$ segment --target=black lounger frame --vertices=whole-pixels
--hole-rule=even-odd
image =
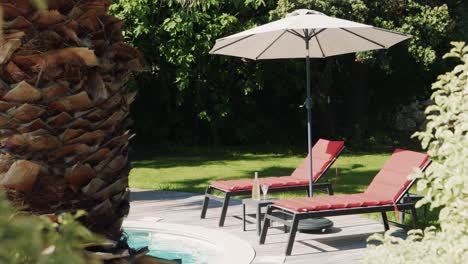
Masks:
[[[260,239],[260,244],[264,244],[268,230],[271,221],[279,222],[288,227],[290,233],[285,253],[287,256],[291,255],[292,250],[296,234],[298,230],[299,221],[303,219],[315,218],[320,217],[335,216],[355,214],[373,213],[380,212],[385,230],[389,230],[389,223],[401,227],[406,227],[401,224],[390,221],[387,218],[386,212],[390,211],[394,211],[396,207],[399,211],[410,210],[412,219],[413,228],[416,228],[417,220],[415,205],[414,201],[407,202],[404,198],[416,180],[413,180],[396,200],[394,205],[371,206],[350,208],[336,209],[322,210],[306,212],[299,212],[272,204],[267,207]],[[422,171],[424,171],[431,162],[430,160],[423,166]],[[278,217],[278,213],[284,215],[284,218]],[[292,217],[292,220],[287,220],[287,216]]]
[[[251,190],[229,191],[224,190],[217,188],[213,186],[208,186],[206,190],[203,204],[201,214],[201,218],[205,219],[210,199],[218,201],[224,204],[222,206],[221,215],[219,221],[218,226],[222,227],[224,224],[229,204],[231,197],[239,196],[244,195],[249,195],[253,192]],[[268,192],[280,192],[302,190],[306,190],[309,196],[309,184],[304,185],[298,185],[275,187],[270,187]],[[325,189],[329,195],[333,195],[333,190],[331,182],[318,183],[313,183],[313,187],[320,190]],[[318,182],[321,178],[334,163],[343,151],[344,145],[332,160],[319,176],[317,179]],[[213,194],[214,190],[225,194],[222,198]]]

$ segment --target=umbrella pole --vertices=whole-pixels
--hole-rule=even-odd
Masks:
[[[312,107],[311,94],[310,64],[309,49],[309,42],[311,37],[309,35],[309,29],[304,30],[305,35],[306,47],[307,52],[306,61],[306,79],[307,97],[306,104],[308,120],[308,134],[309,168],[309,196],[312,197],[313,195],[313,188],[312,151],[312,115],[311,111]],[[300,220],[298,228],[300,232],[308,232],[321,231],[323,232],[333,226],[333,222],[328,219],[324,218],[312,218]]]
[[[313,195],[313,172],[312,168],[313,164],[312,163],[312,117],[311,110],[312,106],[311,95],[311,91],[310,68],[309,47],[308,30],[306,30],[306,48],[307,52],[306,61],[306,72],[307,98],[306,103],[308,123],[308,140],[309,162],[309,196],[312,197]]]

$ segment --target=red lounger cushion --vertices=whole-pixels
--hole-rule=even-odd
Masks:
[[[313,168],[313,179],[315,183],[323,174],[330,164],[337,156],[344,145],[344,141],[331,141],[323,139],[319,139],[312,149]],[[291,176],[273,177],[264,177],[260,178],[260,183],[268,183],[271,188],[285,187],[290,186],[305,185],[309,184],[308,176],[309,166],[309,156],[307,156],[299,166],[294,171]],[[253,179],[237,179],[239,180],[214,181],[210,184],[215,188],[226,191],[232,191],[251,190]]]
[[[280,200],[274,201],[274,204],[283,208],[299,212],[303,212],[333,209],[351,208],[367,206],[388,205],[393,204],[395,200],[399,198],[411,182],[408,178],[415,170],[422,169],[428,164],[429,160],[428,155],[411,151],[396,149],[382,169],[375,177],[367,189],[364,193],[329,196],[319,196],[311,198],[297,198]]]
[[[337,209],[350,208],[366,206],[372,206],[379,205],[385,202],[369,196],[363,193],[357,194],[350,194],[330,196],[318,196],[311,198],[306,197],[302,198],[296,198],[280,200],[274,201],[274,204],[283,208],[289,209],[294,211],[301,212],[316,211],[320,210]]]
[[[365,193],[378,198],[381,200],[387,200],[394,201],[398,199],[412,181],[408,177],[416,171],[424,168],[429,163],[429,156],[426,154],[400,149],[396,149],[380,171],[374,178],[368,187]]]

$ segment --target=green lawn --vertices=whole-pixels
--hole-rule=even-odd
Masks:
[[[213,180],[226,179],[253,178],[254,172],[258,171],[260,176],[278,176],[289,175],[304,157],[305,153],[296,153],[283,149],[276,151],[262,151],[239,148],[216,149],[208,148],[182,148],[170,151],[165,154],[156,154],[147,149],[138,151],[134,158],[133,169],[130,174],[130,184],[131,188],[180,191],[196,193],[203,193],[209,182]],[[390,152],[362,153],[351,153],[345,150],[338,160],[328,172],[324,179],[334,182],[336,167],[338,171],[336,182],[335,193],[356,193],[364,190],[389,156]],[[305,196],[305,192],[299,193],[280,193],[279,197]],[[433,219],[433,212],[428,219]],[[393,219],[393,214],[388,215]]]
[[[278,176],[289,175],[305,156],[298,154],[260,153],[228,151],[222,153],[212,154],[208,149],[206,153],[199,152],[192,155],[183,153],[164,156],[154,156],[150,158],[134,161],[130,177],[130,187],[157,190],[169,190],[202,193],[210,181],[221,179],[236,179],[253,177],[254,172],[258,171],[260,176]],[[335,174],[335,168],[338,168],[339,175],[337,179],[336,193],[351,193],[363,190],[368,184],[389,155],[383,153],[365,154],[354,154],[344,153],[329,171],[325,178],[334,180]]]

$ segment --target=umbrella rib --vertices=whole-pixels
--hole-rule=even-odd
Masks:
[[[298,32],[293,29],[290,30],[291,29],[289,29],[285,31],[293,35],[302,39],[304,39],[304,36],[300,35]]]
[[[376,27],[374,27],[372,28],[378,30],[383,31],[389,33],[391,33],[407,37],[413,37],[410,35],[398,32],[385,29]]]
[[[256,58],[257,61],[259,57],[260,57],[273,45],[288,31],[285,30],[277,37],[262,51]]]
[[[253,34],[246,36],[232,42],[218,48],[210,52],[211,53],[213,53],[225,48],[236,43],[251,37],[255,35]]]
[[[310,36],[309,35],[310,39],[317,36],[319,34],[326,30],[326,28],[324,28],[320,29],[317,33],[314,28],[313,30],[313,32]]]
[[[385,46],[377,42],[367,38],[363,36],[349,30],[344,28],[339,28],[342,30],[356,36],[361,38],[367,41],[379,46],[384,49],[386,48]]]
[[[322,54],[322,57],[325,58],[325,54],[324,53],[321,45],[317,36],[320,32],[324,31],[326,29],[324,29],[315,34],[315,29],[314,31],[314,35],[313,35],[315,38]]]

